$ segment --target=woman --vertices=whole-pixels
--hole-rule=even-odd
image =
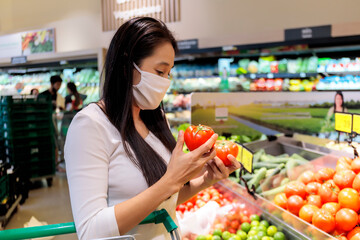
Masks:
[[[39,94],[39,90],[37,88],[33,88],[32,90],[31,88],[30,95],[37,97]]]
[[[76,115],[70,126],[65,145],[65,159],[73,214],[79,239],[90,239],[128,234],[135,235],[137,240],[162,239],[170,239],[163,225],[155,224],[138,225],[143,219],[156,209],[166,209],[174,220],[176,220],[175,209],[177,205],[187,200],[199,191],[212,185],[219,180],[227,178],[230,173],[240,167],[234,156],[227,156],[233,165],[227,168],[217,156],[212,147],[217,138],[216,133],[204,144],[192,152],[185,154],[182,150],[184,142],[183,132],[179,133],[177,144],[172,136],[164,113],[160,104],[170,84],[167,78],[174,63],[175,52],[177,48],[176,41],[163,22],[151,18],[143,17],[130,20],[122,25],[115,34],[109,47],[104,68],[105,76],[102,100],[95,104],[91,104]]]
[[[335,95],[334,101],[334,105],[329,109],[322,127],[321,132],[323,132],[325,133],[325,137],[328,138],[330,137],[331,133],[335,131],[335,113],[338,112],[348,112],[348,109],[346,108],[345,107],[344,97],[341,91],[337,91]],[[339,140],[340,133],[336,134],[338,135],[337,137]]]
[[[78,110],[82,108],[82,100],[80,94],[78,93],[76,85],[72,82],[69,82],[67,85],[67,91],[69,95],[67,97],[66,95],[65,102],[66,110],[69,111]]]

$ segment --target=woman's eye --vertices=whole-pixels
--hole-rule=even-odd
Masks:
[[[165,75],[164,74],[164,72],[157,70],[156,69],[157,74],[161,76]]]

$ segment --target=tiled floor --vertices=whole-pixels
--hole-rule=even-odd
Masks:
[[[29,197],[24,204],[19,206],[18,210],[12,217],[9,222],[5,227],[5,229],[23,228],[25,223],[29,221],[32,215],[33,216],[40,221],[44,221],[50,224],[72,222],[73,220],[66,176],[64,173],[57,173],[53,180],[53,184],[51,187],[47,187],[45,179],[40,183],[38,188],[34,189],[29,192]],[[76,234],[68,234],[66,235],[60,235],[53,238],[56,240],[73,240],[77,239]]]

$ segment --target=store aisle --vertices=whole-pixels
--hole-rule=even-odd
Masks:
[[[64,173],[57,173],[53,180],[53,187],[47,187],[45,180],[39,183],[39,187],[34,189],[29,192],[29,197],[24,204],[19,206],[18,210],[11,218],[5,229],[24,228],[24,223],[28,222],[32,215],[40,221],[44,221],[50,224],[69,222],[73,222],[68,187],[66,176]],[[76,234],[70,234],[57,236],[53,240],[73,240],[77,239]]]

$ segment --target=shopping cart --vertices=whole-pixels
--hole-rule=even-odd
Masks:
[[[0,239],[13,240],[28,239],[59,235],[75,233],[76,231],[74,222],[67,222],[69,223],[64,223],[33,227],[6,230],[0,231]],[[159,224],[164,224],[165,228],[170,235],[172,240],[180,240],[177,226],[168,213],[165,209],[161,209],[153,212],[143,220],[140,224],[148,224],[152,223]],[[95,239],[98,240],[135,240],[134,236],[120,236],[118,237]]]

